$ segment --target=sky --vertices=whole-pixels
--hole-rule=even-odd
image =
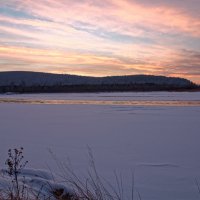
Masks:
[[[170,76],[177,76],[187,78],[199,84],[200,82],[200,0],[0,0],[0,71],[34,71],[95,76],[125,75],[136,74],[148,74]]]

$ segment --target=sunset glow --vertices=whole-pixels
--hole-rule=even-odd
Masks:
[[[147,74],[171,76],[179,76],[187,78],[200,84],[200,0],[194,0],[102,0],[24,0],[0,0],[0,71],[36,71],[60,73],[96,76],[142,74]]]

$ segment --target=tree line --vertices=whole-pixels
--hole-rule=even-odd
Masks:
[[[160,84],[147,83],[143,84],[109,84],[95,85],[91,84],[77,85],[63,85],[43,86],[39,85],[35,86],[15,85],[4,86],[0,86],[0,93],[6,93],[10,92],[17,93],[70,93],[75,92],[79,93],[84,92],[116,92],[143,91],[191,91],[200,90],[200,87],[196,85],[191,84],[191,85],[184,86],[178,85],[172,85]]]

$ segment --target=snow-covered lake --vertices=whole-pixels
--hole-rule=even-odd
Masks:
[[[58,170],[49,152],[49,149],[55,153],[60,160],[65,160],[70,159],[75,170],[80,172],[84,172],[88,165],[87,152],[87,146],[91,147],[93,152],[98,170],[105,177],[111,181],[114,179],[113,171],[116,170],[123,175],[125,186],[131,183],[130,177],[133,171],[135,175],[135,184],[143,199],[148,200],[195,200],[200,199],[200,195],[195,184],[195,179],[200,180],[200,92],[193,93],[185,92],[180,93],[172,92],[153,92],[149,93],[109,93],[87,94],[52,94],[0,95],[0,165],[4,167],[4,161],[7,155],[7,149],[22,146],[25,148],[25,156],[29,162],[29,167],[38,168],[50,168],[54,171]]]

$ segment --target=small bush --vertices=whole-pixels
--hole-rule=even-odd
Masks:
[[[11,200],[12,199],[18,200],[26,198],[25,197],[26,189],[26,187],[23,183],[22,186],[19,182],[19,174],[20,174],[22,169],[24,169],[28,162],[23,160],[24,158],[23,153],[23,149],[22,147],[18,149],[17,148],[13,149],[14,150],[10,149],[8,151],[8,158],[5,163],[7,168],[6,171],[6,172],[9,176],[11,179],[11,183],[12,183],[9,194]]]

